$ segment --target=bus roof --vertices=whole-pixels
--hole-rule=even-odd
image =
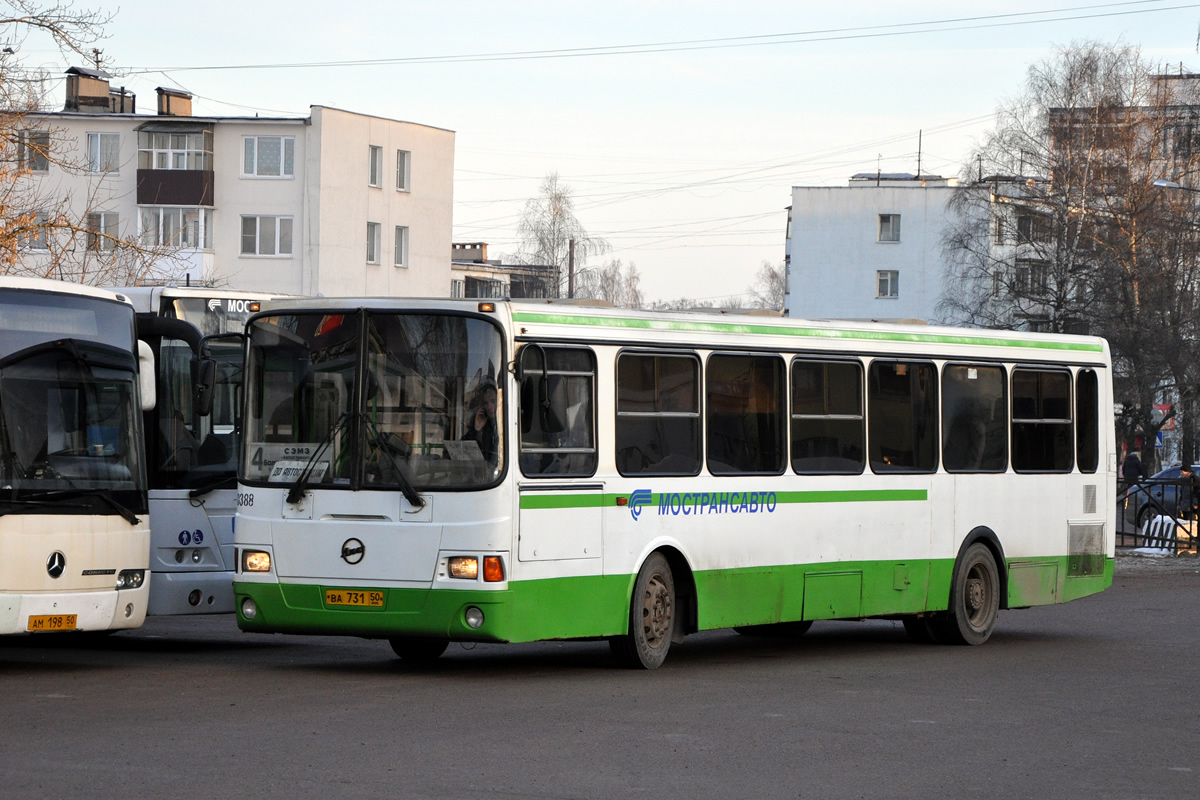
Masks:
[[[654,343],[693,347],[717,343],[715,337],[731,336],[747,348],[767,346],[782,349],[834,349],[873,352],[904,350],[914,347],[955,355],[984,348],[1000,357],[1014,360],[1055,358],[1094,363],[1108,363],[1109,344],[1101,337],[896,323],[843,320],[813,320],[742,313],[724,313],[716,309],[709,311],[656,311],[632,310],[578,301],[453,299],[378,297],[321,297],[271,300],[262,310],[350,310],[359,308],[434,311],[477,312],[482,303],[493,303],[498,313],[510,317],[515,336],[631,342],[652,339]]]
[[[88,296],[125,303],[131,303],[128,297],[113,290],[99,288],[87,285],[49,279],[12,276],[0,276],[0,289],[18,289],[31,291]]]

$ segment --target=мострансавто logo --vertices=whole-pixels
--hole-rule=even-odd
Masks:
[[[777,506],[776,492],[705,492],[661,493],[656,496],[650,490],[640,489],[630,493],[628,504],[633,520],[639,520],[643,506],[652,504],[657,496],[658,515],[684,516],[738,513],[773,513]]]

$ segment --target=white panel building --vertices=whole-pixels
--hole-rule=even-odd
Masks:
[[[52,163],[28,176],[38,197],[70,197],[78,213],[89,212],[86,225],[98,233],[87,246],[102,251],[115,236],[170,250],[178,281],[290,294],[448,296],[451,282],[454,133],[444,129],[313,105],[307,118],[192,117],[190,95],[160,88],[157,115],[135,114],[133,95],[109,87],[108,74],[98,70],[71,68],[65,111],[28,116],[22,121],[32,137],[47,132],[53,147],[86,166],[81,170],[61,170]],[[27,261],[50,260],[51,252],[33,247],[23,255]]]
[[[947,226],[947,202],[957,187],[957,179],[926,175],[863,173],[853,176],[846,187],[793,187],[788,229],[788,282],[784,315],[796,317],[892,320],[907,319],[934,321],[944,279],[942,238]]]

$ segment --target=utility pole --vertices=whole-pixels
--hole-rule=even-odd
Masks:
[[[568,268],[568,298],[573,299],[575,291],[575,273],[574,269],[575,259],[575,239],[569,239]]]

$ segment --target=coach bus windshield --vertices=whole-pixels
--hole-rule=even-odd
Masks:
[[[341,313],[297,313],[260,317],[251,323],[246,377],[248,398],[243,481],[288,485],[302,478],[311,487],[357,489],[472,489],[494,484],[504,470],[503,396],[501,388],[502,345],[499,329],[481,318],[447,314],[352,311]]]

